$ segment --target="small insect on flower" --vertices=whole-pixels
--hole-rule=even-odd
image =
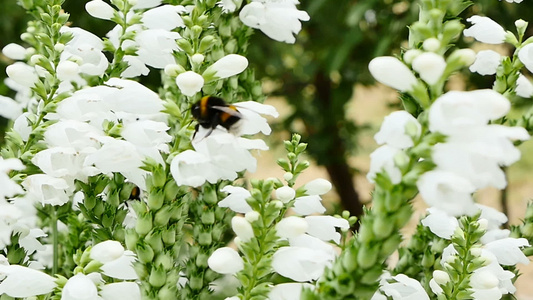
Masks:
[[[200,126],[209,130],[204,138],[209,136],[218,125],[220,125],[229,131],[242,117],[242,116],[235,106],[228,104],[221,98],[213,96],[206,96],[193,105],[192,110],[192,115],[198,122],[195,128],[195,132],[193,138],[195,137],[199,127]]]

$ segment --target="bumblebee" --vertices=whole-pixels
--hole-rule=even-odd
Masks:
[[[209,136],[218,125],[220,125],[230,131],[231,127],[235,125],[242,117],[242,116],[235,106],[228,104],[221,98],[213,96],[205,96],[192,106],[192,116],[196,119],[198,123],[195,128],[195,132],[193,136],[193,140],[196,135],[200,126],[209,130],[204,138]]]

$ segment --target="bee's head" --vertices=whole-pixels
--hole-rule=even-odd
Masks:
[[[198,119],[200,118],[201,114],[201,106],[200,101],[193,105],[191,109],[193,118]]]

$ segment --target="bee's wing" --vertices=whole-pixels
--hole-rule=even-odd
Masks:
[[[242,118],[242,114],[238,111],[227,106],[210,106],[214,109],[216,109],[225,113],[229,114],[229,115],[237,117]]]

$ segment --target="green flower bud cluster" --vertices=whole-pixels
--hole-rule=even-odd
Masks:
[[[295,182],[297,178],[303,171],[309,167],[309,162],[305,160],[300,161],[299,158],[301,154],[305,151],[307,147],[307,143],[301,143],[301,135],[294,133],[290,141],[284,141],[284,146],[287,152],[287,159],[281,158],[277,160],[277,164],[286,172],[284,177],[290,187],[294,186]]]
[[[252,207],[253,212],[246,214],[246,218],[253,228],[254,236],[247,241],[243,241],[237,244],[243,255],[244,265],[244,269],[235,275],[240,282],[239,295],[240,299],[267,299],[270,290],[272,270],[271,265],[273,255],[281,244],[275,230],[272,228],[282,219],[285,208],[284,204],[280,200],[272,200],[271,195],[274,189],[274,180],[251,180],[251,198],[247,199],[248,204]]]
[[[432,274],[433,270],[442,270],[440,258],[445,247],[449,245],[449,241],[443,239],[436,236],[430,231],[428,227],[419,224],[414,235],[411,238],[408,244],[404,247],[399,248],[399,260],[392,272],[394,274],[404,274],[412,278],[419,280],[426,289],[427,290],[429,286],[429,281],[433,276]]]
[[[482,227],[479,222],[479,214],[471,217],[464,216],[459,219],[459,226],[451,238],[452,244],[457,253],[447,258],[444,264],[444,271],[450,276],[448,281],[441,283],[437,282],[444,292],[438,298],[440,299],[472,299],[469,279],[473,271],[485,265],[487,261],[480,257],[480,247],[482,246],[480,239],[486,232],[483,225]]]
[[[131,202],[137,216],[137,221],[134,228],[127,229],[125,235],[125,243],[127,248],[137,253],[138,261],[134,266],[141,282],[141,292],[144,299],[176,299],[178,278],[181,269],[178,263],[184,235],[183,230],[185,223],[187,211],[190,200],[190,195],[181,191],[174,181],[169,171],[158,164],[148,164],[144,167],[151,173],[146,179],[147,185],[147,193],[138,201]]]
[[[207,264],[207,260],[214,250],[223,246],[228,242],[232,234],[231,229],[227,224],[231,224],[231,219],[235,214],[226,208],[219,207],[217,202],[224,197],[219,191],[221,187],[217,184],[207,184],[202,187],[197,196],[190,204],[188,220],[192,221],[189,225],[192,229],[192,242],[189,247],[188,252],[188,259],[184,271],[185,275],[188,279],[187,283],[180,292],[180,299],[208,299],[213,291],[209,288],[209,284],[221,276],[210,269]]]

